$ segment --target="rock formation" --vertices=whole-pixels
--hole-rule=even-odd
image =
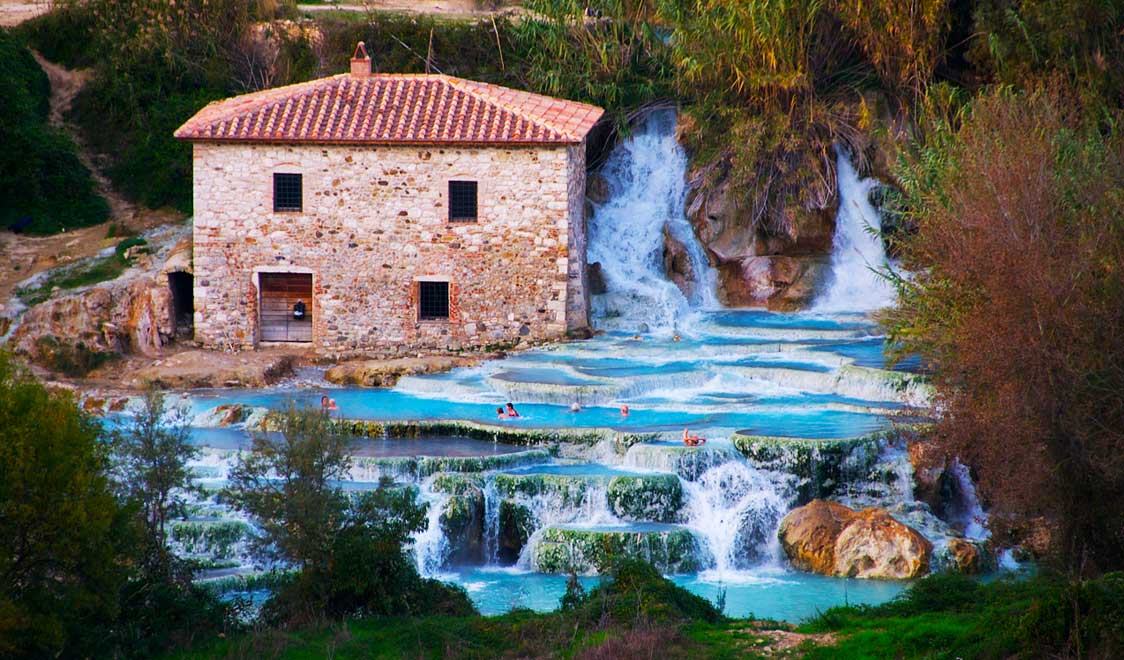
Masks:
[[[765,306],[771,309],[788,310],[800,308],[809,303],[825,272],[832,247],[836,203],[834,194],[827,207],[810,209],[798,208],[785,209],[787,229],[782,233],[768,234],[754,221],[752,209],[745,207],[728,175],[712,173],[722,171],[722,165],[713,163],[699,167],[689,175],[693,185],[688,199],[687,216],[719,273],[718,298],[726,306]]]
[[[915,530],[893,519],[885,510],[872,508],[856,511],[842,505],[817,499],[790,512],[782,521],[778,535],[785,553],[796,567],[826,575],[866,578],[908,579],[928,574],[933,545]]]
[[[132,260],[132,267],[118,278],[79,289],[71,293],[50,298],[26,311],[10,337],[9,346],[36,359],[46,337],[70,344],[82,343],[90,352],[158,354],[163,346],[170,342],[174,334],[171,293],[168,284],[168,272],[190,271],[191,241],[182,227],[171,232],[162,247],[155,238],[152,242],[157,254],[136,254]]]

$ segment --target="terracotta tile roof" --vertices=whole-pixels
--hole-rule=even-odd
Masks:
[[[193,141],[244,141],[384,144],[407,143],[426,144],[568,144],[581,142],[604,112],[597,107],[443,75],[404,74],[400,75],[374,74],[367,78],[343,74],[313,81],[252,93],[209,104],[176,131],[175,138]]]

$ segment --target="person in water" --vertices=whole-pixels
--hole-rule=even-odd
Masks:
[[[629,416],[629,407],[626,405],[621,405],[620,408],[620,413],[622,417],[625,417]]]
[[[706,439],[700,436],[695,435],[691,435],[688,428],[685,428],[683,434],[683,441],[686,446],[698,446],[706,443]]]
[[[511,402],[506,403],[506,411],[507,417],[516,418],[520,417],[520,414],[516,410]]]
[[[581,412],[582,409],[580,403],[574,401],[570,406],[570,412],[575,413]]]
[[[500,419],[504,419],[508,417],[508,416],[505,412],[503,407],[497,407],[496,411],[497,413],[497,418]]]
[[[321,406],[323,410],[329,411],[334,410],[338,410],[338,406],[334,400],[335,399],[330,399],[327,395],[323,395],[321,399]]]

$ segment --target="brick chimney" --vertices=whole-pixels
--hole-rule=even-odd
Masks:
[[[372,70],[372,65],[371,60],[365,48],[364,42],[359,41],[350,61],[351,68],[350,69],[351,76],[357,78],[366,78],[371,76]]]

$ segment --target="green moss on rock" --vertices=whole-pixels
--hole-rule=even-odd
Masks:
[[[546,528],[533,551],[533,564],[537,570],[547,573],[566,573],[572,571],[584,574],[608,574],[616,562],[625,558],[644,559],[664,573],[683,573],[696,571],[700,568],[698,544],[691,532],[681,527],[660,526],[642,530],[587,530],[558,527]]]
[[[881,446],[892,436],[896,436],[898,432],[888,431],[859,437],[838,439],[815,439],[753,435],[738,431],[731,438],[733,444],[750,462],[759,468],[784,472],[794,475],[800,480],[797,488],[799,504],[804,504],[816,498],[828,498],[834,496],[840,487],[857,479],[867,477],[876,466]]]
[[[608,486],[608,499],[610,508],[616,516],[626,519],[642,521],[669,522],[676,520],[683,503],[683,495],[681,483],[676,475],[668,474],[655,474],[638,476],[617,476],[612,478]]]

